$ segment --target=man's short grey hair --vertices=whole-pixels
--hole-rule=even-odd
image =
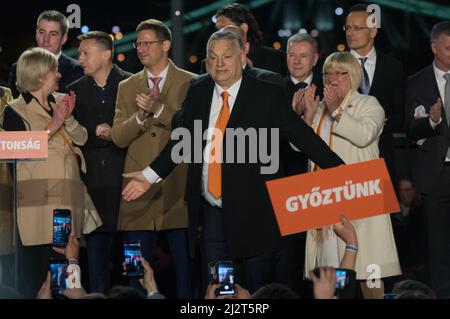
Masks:
[[[296,33],[289,38],[287,42],[287,48],[289,48],[291,44],[292,43],[308,42],[312,47],[315,54],[316,53],[318,52],[318,44],[315,38],[310,35],[306,33]]]
[[[243,51],[243,45],[241,37],[237,34],[233,32],[227,31],[217,31],[211,35],[207,43],[207,57],[208,55],[213,42],[217,40],[226,40],[233,41],[235,45],[235,46],[239,51]]]
[[[431,31],[430,38],[430,39],[432,43],[438,41],[441,35],[450,36],[450,21],[443,21],[434,25]]]

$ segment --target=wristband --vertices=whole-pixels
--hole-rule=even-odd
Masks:
[[[68,261],[69,264],[74,264],[78,265],[78,260],[73,258],[69,258]]]
[[[358,247],[355,245],[348,244],[347,246],[346,244],[346,251],[355,252],[355,254],[358,250]]]

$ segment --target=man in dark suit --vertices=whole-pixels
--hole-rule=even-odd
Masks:
[[[76,60],[65,55],[62,51],[62,47],[66,42],[68,38],[69,23],[66,17],[58,11],[50,10],[41,13],[37,19],[36,36],[36,40],[37,46],[46,49],[56,55],[58,59],[58,71],[61,75],[59,82],[59,92],[67,93],[67,85],[83,76],[83,70],[80,65]],[[16,62],[11,67],[9,79],[9,87],[11,88],[14,98],[18,98],[19,94],[16,87]]]
[[[216,19],[215,25],[217,30],[219,30],[228,25],[235,25],[241,28],[245,33],[250,45],[249,51],[246,58],[246,64],[250,66],[268,70],[279,74],[284,77],[287,71],[285,58],[283,52],[263,45],[263,38],[258,23],[250,10],[244,5],[237,3],[231,3],[233,4],[228,4],[218,10],[215,15]]]
[[[294,95],[298,90],[306,88],[312,84],[316,85],[316,94],[321,98],[323,94],[323,84],[322,77],[313,73],[313,69],[317,63],[318,59],[318,48],[317,41],[311,36],[307,34],[295,34],[288,39],[287,46],[287,53],[286,57],[289,75],[284,78],[284,85],[288,99],[292,103],[294,111],[301,117],[302,113],[295,105]],[[299,174],[307,172],[307,166],[308,160],[302,153],[294,151],[288,143],[284,143],[281,151],[282,155],[281,158],[286,174],[291,175]]]
[[[73,114],[79,123],[87,129],[88,139],[82,150],[87,164],[87,172],[81,176],[103,222],[102,226],[87,236],[87,248],[90,292],[106,293],[111,287],[111,280],[110,262],[113,243],[119,243],[117,229],[119,207],[121,196],[122,176],[127,148],[119,148],[111,140],[111,129],[115,112],[116,97],[119,83],[132,75],[112,63],[113,55],[113,41],[107,33],[99,31],[92,31],[77,37],[81,42],[79,48],[79,60],[84,70],[85,76],[68,85],[68,88],[76,93],[77,99]],[[111,263],[116,265],[118,260]]]
[[[323,84],[322,77],[313,73],[313,69],[316,65],[318,60],[318,45],[316,40],[309,34],[301,34],[297,33],[290,37],[287,42],[287,51],[286,58],[289,75],[283,79],[286,92],[288,99],[293,106],[293,110],[301,117],[302,111],[295,107],[294,95],[298,90],[306,88],[312,84],[316,85],[316,95],[323,97]],[[292,240],[288,248],[290,260],[289,265],[290,281],[293,287],[300,295],[304,295],[306,288],[303,278],[303,271],[305,256],[306,232],[302,232],[288,237]],[[281,159],[281,163],[287,176],[294,175],[308,172],[308,159],[302,152],[298,152],[293,149],[288,141],[281,143],[280,147]]]
[[[408,79],[406,99],[407,117],[407,134],[412,140],[416,141],[419,146],[413,171],[413,179],[417,189],[422,195],[428,238],[429,260],[431,283],[439,298],[450,298],[450,292],[450,144],[450,50],[450,21],[445,21],[435,25],[431,32],[431,48],[434,54],[434,62]]]
[[[189,213],[189,224],[190,252],[193,254],[200,226],[203,257],[202,263],[204,276],[209,262],[231,259],[235,262],[237,281],[252,292],[264,285],[275,281],[287,283],[285,244],[280,234],[266,187],[266,181],[284,176],[283,169],[278,167],[278,156],[279,134],[288,136],[293,143],[324,169],[343,164],[342,160],[332,152],[305,122],[291,110],[282,87],[247,75],[242,69],[245,58],[241,39],[235,33],[220,31],[210,37],[207,48],[207,59],[210,75],[203,75],[192,82],[185,99],[178,132],[186,132],[195,139],[182,154],[195,154],[189,165],[186,190]],[[132,179],[123,190],[123,198],[128,201],[136,199],[162,178],[166,178],[180,161],[171,155],[180,144],[172,138],[153,163],[141,172],[128,173],[124,176]],[[228,137],[237,136],[236,129],[254,132],[259,141],[250,140],[240,154]],[[270,163],[261,158],[254,158],[252,148],[259,144],[271,149],[273,157]],[[216,128],[208,131],[206,140],[202,139],[204,128]],[[227,128],[222,148],[222,135],[226,127]],[[246,163],[237,160],[244,155]],[[222,164],[220,158],[227,159]]]
[[[397,187],[396,174],[396,165],[393,133],[403,131],[405,77],[402,64],[398,60],[375,49],[374,43],[378,30],[376,26],[378,21],[375,21],[374,25],[368,25],[369,14],[367,11],[368,4],[359,4],[354,6],[350,9],[346,19],[345,30],[347,42],[351,54],[361,63],[362,77],[360,93],[371,95],[377,98],[384,110],[386,119],[384,128],[379,140],[380,157],[385,159],[394,187]]]

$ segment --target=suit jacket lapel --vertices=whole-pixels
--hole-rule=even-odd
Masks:
[[[251,94],[247,94],[249,88],[248,77],[245,73],[243,73],[242,80],[232,111],[229,120],[227,124],[227,128],[234,128],[238,124],[238,120],[243,117],[241,116],[244,110],[246,105],[250,105],[251,101]]]
[[[147,92],[149,87],[148,84],[148,78],[146,70],[146,68],[145,68],[139,73],[138,78],[138,85],[139,89],[138,91],[142,93]]]
[[[379,84],[383,85],[382,80],[382,75],[384,72],[383,66],[383,62],[384,58],[382,53],[378,51],[377,52],[376,62],[374,74],[371,86],[368,94],[374,96],[377,94],[375,93],[380,91],[378,87]]]
[[[175,79],[175,73],[176,69],[175,66],[171,60],[169,58],[169,66],[166,79],[161,93],[162,98],[166,97]]]

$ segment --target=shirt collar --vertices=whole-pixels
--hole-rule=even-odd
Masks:
[[[311,85],[313,77],[313,73],[311,73],[303,82],[307,84],[309,85],[307,86]],[[296,79],[291,75],[290,76],[291,80],[294,84],[295,85],[299,83],[301,82]]]
[[[60,56],[61,58],[62,52],[61,50],[58,54],[55,54],[57,60],[59,60]]]
[[[36,97],[35,97],[29,92],[23,92],[25,93],[21,93],[21,94],[27,105],[34,99],[39,103],[39,102]],[[51,94],[50,94],[47,99],[50,104],[50,102],[54,103],[56,102],[54,96]]]
[[[168,71],[169,67],[169,63],[167,63],[167,65],[162,72],[158,75],[153,75],[148,68],[147,70],[146,68],[148,78],[153,77],[162,77],[162,80],[164,80],[167,76]]]
[[[107,80],[106,78],[106,83],[104,87],[107,87],[109,83],[113,83],[112,82],[118,74],[117,67],[115,64],[112,64],[112,67],[109,74],[108,75]],[[88,76],[93,86],[98,86],[93,77],[92,76]]]
[[[226,91],[231,97],[236,98],[242,81],[242,76],[239,80],[234,83],[231,87],[226,90],[224,90],[221,86],[216,83],[215,86],[215,93],[220,97],[222,93],[222,92]]]
[[[436,78],[440,81],[445,81],[444,75],[448,73],[450,73],[450,70],[446,72],[443,71],[436,67],[434,60],[433,63],[433,67]]]
[[[376,57],[376,52],[375,47],[372,47],[372,48],[369,52],[365,57],[367,57],[367,61],[370,62],[375,63]],[[359,60],[359,58],[365,58],[359,54],[354,50],[353,49],[349,51],[355,58]]]

